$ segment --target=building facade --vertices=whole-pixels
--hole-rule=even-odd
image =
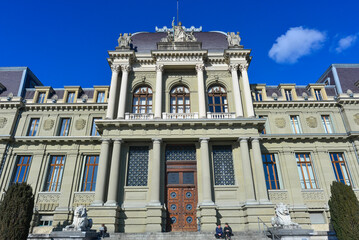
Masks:
[[[33,187],[35,198],[35,211],[33,221],[33,231],[65,225],[72,220],[73,211],[76,206],[85,205],[96,229],[103,223],[107,225],[110,232],[198,231],[213,231],[216,223],[229,221],[234,231],[258,230],[258,218],[269,224],[276,203],[282,202],[289,205],[292,219],[304,227],[326,231],[329,227],[328,200],[330,196],[330,184],[336,180],[352,186],[358,197],[359,173],[358,169],[359,127],[359,64],[333,64],[315,83],[304,86],[289,83],[271,87],[264,84],[249,84],[247,69],[251,61],[250,50],[243,47],[238,33],[206,32],[193,28],[187,29],[181,25],[157,30],[153,33],[121,34],[116,49],[109,52],[108,62],[112,70],[111,85],[88,88],[77,86],[66,86],[60,89],[44,86],[28,68],[0,68],[0,154],[1,160],[0,177],[1,199],[7,187],[16,182],[27,182]]]

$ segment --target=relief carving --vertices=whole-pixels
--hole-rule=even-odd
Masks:
[[[50,119],[48,119],[44,121],[43,129],[46,130],[51,130],[53,128],[54,124],[54,120]]]
[[[37,202],[40,203],[58,203],[59,201],[60,194],[47,193],[45,194],[39,194],[39,196]]]
[[[358,113],[354,115],[354,120],[357,125],[359,125],[359,113]]]
[[[269,193],[269,197],[272,202],[287,202],[288,200],[288,193],[283,191],[277,192],[272,191],[270,192]]]
[[[3,117],[1,117],[0,120],[0,128],[2,128],[6,125],[7,121],[7,118]]]
[[[303,192],[302,194],[304,201],[324,201],[325,199],[324,193],[322,192]]]
[[[284,128],[286,125],[286,120],[283,118],[275,118],[275,125],[279,128]]]
[[[76,130],[81,130],[85,127],[86,123],[86,120],[84,119],[78,119],[77,121],[76,119],[75,126]]]
[[[317,119],[315,117],[311,116],[307,118],[306,117],[306,122],[308,126],[308,127],[313,128],[317,128]]]
[[[75,193],[74,198],[74,200],[73,205],[76,206],[82,205],[87,206],[91,204],[94,200],[95,194],[93,193]]]

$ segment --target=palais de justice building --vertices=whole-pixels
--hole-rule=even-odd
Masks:
[[[120,35],[116,49],[109,52],[108,62],[112,72],[111,85],[88,88],[69,86],[58,88],[43,85],[27,67],[0,68],[0,186],[2,199],[5,190],[13,183],[27,182],[32,185],[35,196],[35,211],[32,230],[49,226],[59,226],[71,222],[74,208],[80,205],[86,206],[96,229],[103,223],[113,232],[195,231],[213,231],[217,222],[229,222],[234,231],[257,230],[258,217],[269,224],[275,204],[281,202],[289,205],[292,220],[307,228],[322,230],[328,229],[329,219],[328,203],[331,181],[339,181],[351,186],[359,197],[358,151],[359,147],[359,64],[332,64],[317,81],[301,87],[294,83],[271,86],[265,84],[250,84],[247,71],[251,61],[251,50],[242,47],[239,33],[205,32],[195,28],[186,29],[180,25],[149,32]]]

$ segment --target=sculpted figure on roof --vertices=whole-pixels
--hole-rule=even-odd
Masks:
[[[174,19],[173,18],[172,24],[173,34],[169,31],[171,30],[167,30],[167,37],[162,39],[161,41],[164,42],[193,42],[197,41],[193,34],[194,30],[193,28],[191,32],[186,32],[182,25],[180,21],[177,27],[174,23]]]
[[[123,36],[121,33],[118,39],[118,48],[123,49],[128,49],[130,48],[130,44],[132,40],[131,39],[131,33],[127,34],[128,33],[124,33]]]
[[[229,47],[240,47],[241,38],[239,34],[239,33],[238,31],[236,35],[234,32],[229,33],[228,31],[227,36],[227,38]]]

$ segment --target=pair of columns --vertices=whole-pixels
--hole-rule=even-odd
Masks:
[[[108,107],[106,115],[106,119],[115,119],[113,118],[123,119],[125,114],[126,98],[127,92],[128,76],[129,72],[131,69],[130,65],[115,65],[115,64],[111,66],[112,72],[110,91],[109,94]],[[119,94],[118,94],[119,82],[118,78],[119,76],[120,71],[122,71],[122,74],[120,90]],[[118,95],[118,104],[119,102],[118,107],[117,116],[115,116],[115,112],[116,100]]]
[[[198,83],[198,91],[199,117],[202,118],[206,118],[206,114],[205,95],[205,89],[203,73],[204,68],[204,64],[197,64],[196,67]],[[163,69],[164,65],[156,65],[156,87],[155,108],[155,113],[154,117],[157,118],[161,118],[162,116],[162,87],[163,79],[162,81]]]
[[[242,78],[241,79],[241,84],[242,86],[245,103],[246,112],[248,117],[253,117],[255,116],[253,106],[251,93],[248,76],[247,70],[248,66],[248,64],[231,64],[229,67],[232,77],[232,84],[234,96],[235,105],[236,113],[236,117],[244,117],[243,108],[241,94],[238,75],[238,69],[240,69]]]
[[[122,139],[116,139],[112,140],[108,139],[102,139],[101,149],[98,170],[96,187],[95,194],[95,200],[91,205],[98,206],[106,205],[109,206],[117,206],[117,198],[119,185],[118,174],[120,170],[120,159]],[[113,141],[113,146],[111,162],[109,160],[110,146]],[[108,171],[111,164],[109,179],[108,178]],[[103,203],[106,198],[106,191],[107,193],[107,203]],[[108,192],[106,190],[108,186]],[[108,184],[106,183],[108,179]]]
[[[252,149],[253,153],[253,158],[250,158],[249,149],[248,144],[249,138],[239,138],[241,155],[242,165],[245,181],[245,188],[247,203],[267,203],[269,202],[266,185],[264,173],[263,169],[262,156],[260,148],[259,138],[251,138]],[[254,179],[252,174],[254,174]]]

